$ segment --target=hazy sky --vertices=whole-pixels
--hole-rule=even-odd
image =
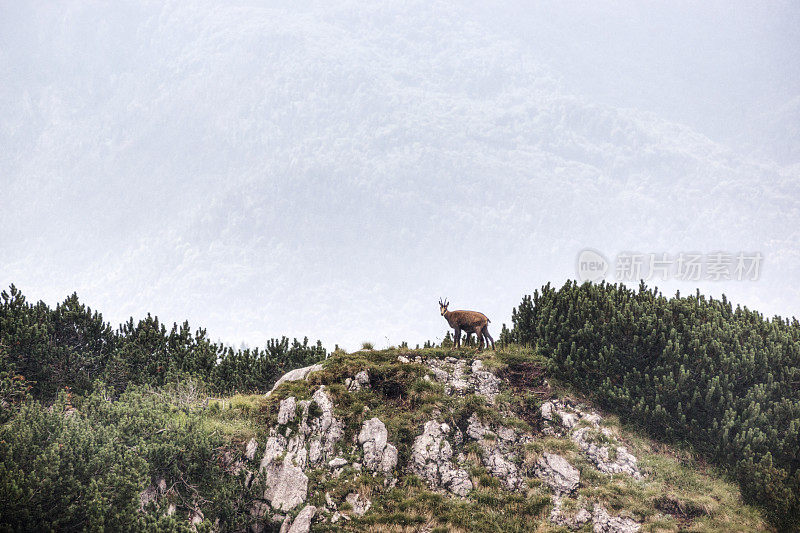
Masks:
[[[367,339],[380,346],[442,338],[447,328],[436,307],[439,296],[448,296],[454,308],[481,309],[492,319],[495,336],[523,295],[549,281],[557,285],[576,276],[577,255],[587,247],[601,252],[611,264],[607,279],[615,280],[614,259],[624,253],[659,254],[762,254],[758,280],[657,280],[666,291],[720,293],[767,314],[800,315],[800,4],[788,2],[625,3],[527,2],[474,3],[430,2],[223,2],[23,2],[0,0],[0,285],[16,284],[29,298],[54,305],[73,291],[114,324],[152,312],[168,322],[187,320],[227,343],[261,345],[271,336],[304,336],[354,348]]]

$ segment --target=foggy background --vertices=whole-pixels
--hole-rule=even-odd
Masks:
[[[438,2],[178,2],[1,1],[0,15],[0,286],[17,285],[29,299],[55,305],[73,291],[114,325],[152,312],[168,323],[188,319],[193,327],[207,327],[211,339],[257,347],[273,336],[304,336],[353,349],[369,339],[377,346],[442,339],[448,327],[438,313],[437,298],[448,297],[452,308],[480,309],[491,318],[495,337],[522,297],[549,281],[558,286],[576,275],[577,253],[590,247],[613,259],[617,253],[760,252],[764,257],[759,281],[650,281],[668,293],[701,290],[771,314],[799,315],[800,289],[800,4],[788,2],[627,3],[529,2],[468,3]]]

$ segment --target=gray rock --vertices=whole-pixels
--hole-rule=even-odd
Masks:
[[[559,425],[568,430],[576,426],[581,417],[579,412],[575,412],[563,402],[557,399],[551,401],[545,402],[540,409],[543,419],[552,422],[558,422]]]
[[[267,487],[265,491],[264,496],[270,503],[273,508],[282,511],[289,511],[306,500],[308,487],[308,477],[303,473],[302,469],[291,464],[289,459],[287,457],[280,466],[270,475],[269,469],[267,475]]]
[[[634,520],[629,518],[615,517],[610,516],[606,509],[599,504],[595,504],[592,516],[593,522],[593,529],[594,533],[635,533],[639,531],[642,526]]]
[[[468,420],[467,435],[473,439],[478,440],[482,439],[486,434],[490,432],[489,427],[481,422],[477,414],[478,413],[473,413]]]
[[[443,370],[444,369],[434,367],[432,369],[434,376],[436,380],[443,383],[448,383],[450,376],[447,371]]]
[[[535,469],[535,474],[547,485],[554,491],[557,496],[571,492],[578,488],[580,477],[580,473],[563,457],[556,454],[544,453],[537,462]]]
[[[370,509],[371,505],[371,501],[367,498],[360,495],[360,493],[353,492],[346,495],[346,501],[351,505],[353,514],[358,516],[362,516]]]
[[[459,359],[453,363],[452,377],[450,381],[450,386],[454,392],[460,395],[468,393],[470,389],[470,384],[467,380],[464,370],[465,365],[464,361]]]
[[[500,380],[491,372],[484,370],[481,359],[473,362],[472,368],[471,382],[474,388],[476,394],[485,397],[490,404],[494,403],[495,397],[500,393]]]
[[[365,369],[355,375],[353,379],[346,383],[350,391],[359,391],[370,387],[370,380],[368,372]]]
[[[201,524],[204,520],[204,516],[201,510],[197,509],[193,509],[195,510],[190,511],[188,517],[190,524],[195,526]]]
[[[572,526],[574,529],[578,529],[588,522],[592,520],[592,514],[587,509],[583,508],[578,511],[572,521]]]
[[[517,439],[517,434],[512,428],[502,427],[497,428],[496,432],[498,437],[502,440],[510,442],[515,442]]]
[[[157,500],[159,493],[157,487],[153,485],[150,485],[144,490],[140,493],[140,511],[144,511],[147,506],[151,503]]]
[[[564,428],[568,429],[572,429],[578,423],[579,419],[578,415],[572,413],[568,413],[564,411],[559,412],[561,424]]]
[[[258,444],[257,440],[255,438],[251,438],[246,445],[245,456],[250,461],[254,460],[256,452],[257,452]]]
[[[511,491],[521,488],[524,480],[517,466],[513,461],[511,451],[516,443],[516,432],[509,428],[501,427],[497,429],[496,434],[501,439],[492,441],[484,440],[487,435],[495,434],[489,426],[480,421],[477,413],[473,413],[468,420],[467,435],[472,438],[480,441],[482,453],[482,461],[489,474],[500,479],[504,486]]]
[[[421,477],[433,488],[443,487],[455,494],[464,497],[473,487],[466,470],[456,466],[452,461],[453,451],[445,437],[450,431],[448,424],[440,424],[435,421],[430,421],[425,424],[423,433],[416,438],[412,447],[410,470]]]
[[[296,416],[296,407],[297,405],[295,397],[291,396],[280,402],[279,410],[277,420],[278,424],[284,425],[295,420]]]
[[[344,435],[344,424],[334,416],[333,410],[334,406],[332,401],[325,391],[324,386],[320,386],[311,398],[321,410],[321,415],[308,422],[309,438],[309,459],[312,464],[317,465],[335,455],[335,445]]]
[[[294,398],[288,398],[281,402],[279,418],[283,412],[283,421],[288,421],[292,415],[296,417],[298,406],[302,414],[295,433],[286,431],[286,436],[279,434],[279,427],[271,428],[259,471],[266,476],[266,488],[263,498],[271,502],[272,507],[286,512],[307,500],[308,479],[303,470],[309,462],[313,465],[318,465],[335,454],[335,445],[344,435],[343,425],[333,414],[333,404],[322,386],[314,393],[312,401],[319,407],[320,412],[319,416],[309,418],[309,401],[295,402]]]
[[[610,457],[610,451],[608,446],[600,445],[590,441],[589,436],[594,430],[590,428],[578,428],[571,436],[572,440],[578,445],[581,450],[601,472],[608,474],[623,473],[638,479],[643,477],[638,467],[637,458],[628,452],[625,446],[615,446],[616,457],[613,461]],[[610,431],[606,430],[603,432],[607,437],[612,435]]]
[[[591,413],[582,413],[582,419],[588,422],[594,426],[599,427],[602,417],[598,414],[593,412]]]
[[[349,462],[345,459],[340,457],[337,457],[328,462],[328,466],[332,468],[338,468],[343,466],[347,464]]]
[[[571,516],[567,515],[563,510],[561,506],[562,501],[560,497],[554,496],[553,499],[554,506],[549,516],[549,520],[554,524],[574,530],[577,530],[581,528],[587,523],[592,520],[592,515],[586,508],[581,508],[578,512]]]
[[[144,511],[145,507],[151,503],[157,501],[160,497],[166,493],[167,489],[166,479],[160,478],[156,483],[152,484],[140,493],[140,511]]]
[[[317,509],[314,505],[308,505],[303,508],[294,520],[288,530],[288,533],[308,533],[310,530],[312,520],[316,513]]]
[[[490,450],[487,445],[483,450],[483,463],[490,475],[498,478],[507,489],[512,490],[516,490],[522,487],[524,480],[518,469],[517,465],[507,458],[503,452],[498,446]]]
[[[388,433],[385,426],[381,420],[375,417],[364,422],[358,436],[358,441],[362,445],[364,454],[364,467],[371,471],[388,473],[392,471],[397,463],[397,448],[388,442]]]
[[[467,374],[464,360],[449,357],[442,360],[431,358],[424,362],[431,368],[436,380],[444,384],[446,394],[464,395],[473,391],[477,394],[486,397],[489,403],[493,403],[500,389],[500,380],[495,375],[484,368],[481,360],[474,361],[471,367],[471,372]]]
[[[270,391],[265,395],[268,397],[281,385],[286,382],[306,379],[310,373],[318,371],[322,369],[322,364],[309,365],[310,366],[293,370],[285,374],[278,380]]]

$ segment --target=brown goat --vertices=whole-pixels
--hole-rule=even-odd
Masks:
[[[469,339],[470,333],[476,333],[479,351],[483,349],[485,338],[487,347],[491,343],[492,350],[495,348],[494,341],[488,331],[488,325],[490,321],[483,313],[465,310],[448,311],[449,302],[440,300],[439,301],[441,315],[446,319],[450,327],[454,328],[454,348],[461,346],[461,332],[464,331]]]

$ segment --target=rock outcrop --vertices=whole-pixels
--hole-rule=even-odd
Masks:
[[[624,474],[636,479],[642,478],[636,457],[629,453],[626,447],[620,444],[611,430],[601,426],[602,417],[594,411],[587,411],[566,401],[555,399],[541,405],[541,414],[546,423],[544,430],[545,434],[570,438],[599,471],[608,474]],[[569,516],[561,510],[562,495],[569,493],[568,486],[573,484],[577,489],[579,478],[577,470],[563,468],[566,460],[553,462],[551,454],[546,454],[537,464],[536,472],[555,492],[554,505],[549,518],[552,523],[573,529],[578,529],[591,520],[594,533],[634,533],[640,529],[640,524],[631,518],[612,517],[602,505],[596,502],[592,514],[586,509],[580,509],[574,516]],[[545,469],[545,461],[548,465]]]
[[[396,467],[398,454],[397,448],[388,442],[388,433],[385,426],[381,420],[376,417],[364,422],[358,437],[358,442],[362,445],[364,456],[363,466],[367,469],[376,472],[390,473]]]
[[[351,507],[352,513],[358,516],[363,516],[370,508],[372,504],[370,500],[357,492],[347,494],[345,500]]]
[[[365,370],[364,370],[357,373],[353,378],[349,378],[345,380],[345,384],[350,392],[354,392],[370,388],[370,380],[369,373]]]
[[[607,474],[623,473],[639,479],[643,477],[638,467],[638,462],[636,457],[629,453],[627,448],[619,443],[611,430],[601,426],[602,417],[595,412],[585,412],[576,406],[572,406],[559,400],[544,402],[541,408],[542,419],[550,423],[545,426],[545,433],[552,435],[567,435],[577,444],[579,448],[596,467],[600,471]]]
[[[446,394],[461,396],[472,393],[485,397],[489,404],[493,404],[496,396],[500,391],[500,380],[493,373],[488,371],[483,367],[482,360],[477,359],[473,361],[468,374],[466,370],[467,366],[463,359],[448,357],[444,359],[424,359],[417,357],[414,362],[427,365],[431,370],[436,381],[444,384]]]
[[[626,447],[621,445],[616,446],[597,444],[591,440],[592,435],[601,435],[607,439],[613,441],[612,433],[604,427],[599,431],[589,428],[580,428],[573,432],[571,438],[594,464],[599,471],[609,474],[623,473],[638,479],[642,477],[636,457],[629,453]],[[611,450],[613,450],[613,459]]]
[[[641,525],[635,521],[629,518],[615,517],[611,516],[605,508],[599,504],[595,504],[592,516],[594,533],[635,533],[640,530]]]
[[[308,478],[303,470],[309,463],[316,466],[334,456],[336,443],[344,436],[343,425],[333,414],[333,403],[325,391],[323,386],[315,391],[311,401],[298,401],[292,396],[281,401],[278,414],[278,426],[271,428],[264,455],[261,461],[260,470],[266,477],[266,487],[264,498],[274,508],[281,511],[289,511],[305,501],[307,496]],[[296,421],[298,409],[302,413],[295,429],[287,425]],[[310,416],[310,408],[312,404],[316,407],[314,416]]]
[[[140,504],[140,511],[144,511],[146,507],[152,503],[156,502],[159,498],[167,493],[167,486],[165,478],[161,478],[155,483],[150,485],[143,491],[139,494]]]
[[[499,479],[505,488],[509,490],[516,490],[522,488],[524,484],[524,478],[516,462],[517,454],[515,450],[520,445],[530,440],[530,436],[518,437],[517,432],[511,428],[499,427],[493,431],[490,426],[481,422],[477,414],[473,413],[468,421],[467,436],[478,441],[481,451],[482,462],[490,475]]]
[[[317,511],[316,507],[312,505],[306,505],[291,523],[287,533],[307,533],[310,531],[311,523]]]
[[[549,515],[550,523],[577,531],[590,523],[597,533],[635,533],[641,526],[633,519],[610,515],[601,502],[595,502],[592,512],[582,503],[585,496],[577,494],[581,481],[580,472],[562,455],[544,452],[531,468],[520,459],[530,453],[524,447],[537,437],[518,428],[525,424],[501,425],[497,416],[487,417],[479,410],[471,414],[463,431],[439,420],[449,415],[435,410],[413,442],[408,464],[398,464],[398,448],[389,442],[388,428],[379,417],[366,418],[346,442],[344,424],[336,417],[334,403],[325,386],[319,386],[308,401],[290,396],[279,402],[275,426],[269,429],[259,470],[267,486],[262,500],[253,507],[253,515],[282,523],[282,533],[308,532],[314,519],[331,523],[356,520],[373,509],[373,493],[354,489],[343,498],[349,506],[341,509],[342,496],[337,500],[326,493],[323,507],[308,506],[310,469],[326,468],[330,475],[349,483],[359,480],[361,470],[383,476],[383,485],[378,491],[394,485],[403,472],[416,473],[431,489],[468,499],[474,487],[465,465],[476,456],[468,456],[467,447],[479,452],[480,463],[489,475],[499,480],[503,490],[521,492],[528,487],[526,476],[536,475],[553,494],[553,507]],[[564,400],[552,399],[541,406],[545,434],[571,440],[600,472],[642,478],[636,459],[608,428],[602,427],[602,416]],[[423,358],[418,356],[412,361],[428,366],[435,381],[442,384],[446,393],[453,396],[479,395],[484,406],[496,406],[503,382],[477,359],[470,363],[458,358]],[[365,369],[344,380],[345,392],[363,394],[372,390],[370,371]],[[275,388],[288,381],[304,379],[322,365],[314,365],[289,373],[280,379]],[[259,446],[255,438],[247,443],[244,455],[247,460],[254,460]],[[158,488],[152,488],[145,499],[158,498]],[[412,363],[411,359],[399,355],[400,363]],[[291,516],[302,506],[300,513],[292,521]],[[502,415],[517,416],[508,409]]]
[[[544,453],[536,463],[535,472],[545,485],[551,488],[557,496],[564,494],[570,493],[578,488],[580,480],[580,472],[575,468],[561,455],[548,453]]]
[[[248,442],[246,446],[245,454],[245,458],[250,461],[254,460],[257,450],[258,446],[258,442],[255,438],[251,438]]]
[[[471,380],[475,393],[486,398],[490,404],[494,403],[495,398],[500,391],[500,380],[493,373],[486,370],[483,366],[482,360],[474,360],[471,366]]]
[[[318,371],[322,369],[322,364],[315,364],[309,366],[293,370],[285,374],[280,378],[278,380],[272,388],[266,395],[268,397],[285,382],[302,380],[307,378],[310,373]]]
[[[562,508],[562,501],[561,497],[553,497],[553,508],[549,516],[549,520],[554,524],[574,530],[579,529],[592,520],[592,513],[583,507],[574,513],[567,513]]]
[[[474,488],[466,471],[453,463],[453,450],[445,436],[451,432],[449,425],[431,420],[426,423],[422,434],[415,438],[412,450],[410,470],[422,478],[433,488],[444,488],[458,496],[464,497]]]

